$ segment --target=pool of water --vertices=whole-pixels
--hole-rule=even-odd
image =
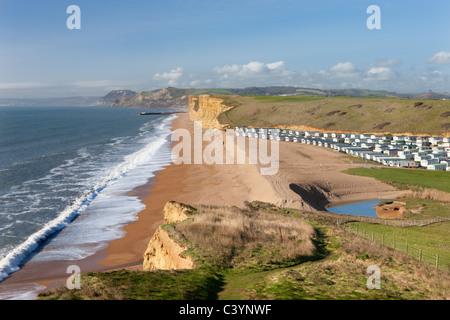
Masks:
[[[379,200],[375,200],[359,202],[347,205],[340,206],[329,208],[328,209],[329,212],[344,214],[364,216],[373,217],[377,218],[378,217],[376,213],[374,208],[379,202],[388,201],[392,201],[392,199],[381,199]]]

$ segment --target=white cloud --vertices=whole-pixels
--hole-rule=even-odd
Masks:
[[[265,63],[257,61],[252,61],[247,64],[241,65],[233,64],[235,65],[227,65],[220,67],[216,67],[212,70],[218,74],[223,74],[224,76],[231,75],[239,76],[244,77],[251,77],[272,74],[286,74],[285,66],[283,61],[279,61],[270,63]]]
[[[178,68],[170,70],[169,72],[165,72],[161,74],[160,73],[156,73],[154,76],[155,79],[178,80],[183,74],[183,69],[182,67],[178,67]]]
[[[386,80],[392,77],[393,75],[391,68],[387,67],[372,67],[367,71],[367,75],[370,77],[374,77],[380,80]]]
[[[226,65],[222,67],[216,67],[212,70],[217,73],[237,73],[240,69],[241,68],[237,65]]]
[[[156,73],[153,77],[154,80],[167,80],[167,84],[170,86],[176,86],[177,84],[177,80],[181,78],[183,75],[183,69],[182,67],[178,67],[178,68],[170,70],[169,72],[160,73]]]
[[[441,51],[437,53],[432,57],[428,59],[428,62],[432,63],[443,64],[450,64],[450,52]]]
[[[266,64],[266,67],[271,70],[279,69],[280,68],[284,68],[284,62],[282,61],[277,61],[279,62],[275,62]]]
[[[241,70],[243,74],[248,74],[265,72],[266,66],[265,64],[260,62],[255,61],[242,66],[242,70]]]
[[[343,73],[347,73],[354,72],[355,70],[355,65],[351,62],[340,62],[329,69],[333,72]]]
[[[401,62],[396,59],[380,59],[361,65],[349,61],[340,62],[327,68],[316,70],[293,70],[288,68],[283,61],[266,62],[252,61],[242,64],[231,64],[214,67],[207,71],[199,73],[184,73],[182,68],[174,69],[168,72],[156,74],[152,79],[163,82],[172,86],[204,88],[210,87],[223,88],[231,88],[261,86],[292,86],[325,89],[357,88],[405,92],[421,92],[430,89],[434,91],[448,91],[448,86],[450,75],[446,72],[433,69],[406,73],[402,70],[395,69]],[[157,83],[154,87],[158,87],[163,83]]]

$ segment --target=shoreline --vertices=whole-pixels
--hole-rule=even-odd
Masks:
[[[7,278],[0,282],[0,297],[7,296],[13,296],[15,289],[19,290],[23,289],[18,296],[19,298],[23,296],[27,299],[39,292],[44,292],[59,286],[64,286],[66,281],[70,274],[66,273],[67,267],[71,265],[76,265],[80,267],[82,273],[101,271],[107,271],[113,268],[132,268],[133,263],[121,264],[113,266],[106,266],[99,263],[106,258],[108,251],[109,244],[115,240],[100,242],[92,245],[103,244],[106,246],[98,250],[93,254],[85,258],[77,260],[66,260],[42,261],[36,262],[31,259],[42,250],[50,239],[57,237],[60,232],[64,232],[65,228],[54,234],[42,244],[21,263],[20,269],[10,274]],[[126,195],[131,196],[135,196],[139,201],[143,202],[149,189],[153,188],[154,183],[159,171],[153,172],[154,176],[148,178],[146,183],[138,186],[127,192]],[[39,290],[31,290],[32,287],[37,287],[42,286],[46,288]],[[26,291],[25,287],[30,287],[30,294],[22,294]],[[168,127],[172,132],[172,124],[176,118],[171,121]],[[164,170],[170,164],[164,166],[159,170]],[[167,138],[170,143],[170,134]],[[74,221],[79,218],[78,216]]]
[[[143,201],[146,208],[138,214],[138,220],[127,225],[123,229],[127,232],[125,236],[109,243],[107,257],[99,263],[102,265],[113,268],[118,264],[142,262],[144,253],[153,234],[162,223],[164,217],[163,208],[168,201],[175,201],[188,204],[192,206],[203,205],[245,206],[245,201],[260,200],[266,199],[270,201],[277,200],[271,192],[270,183],[263,177],[259,175],[258,169],[255,165],[249,164],[210,165],[204,164],[172,164],[157,172],[153,188],[147,189],[147,196]],[[172,122],[171,129],[181,128],[186,129],[193,135],[193,123],[189,118],[188,114],[181,114]],[[132,269],[141,270],[143,266]],[[193,144],[192,146],[191,154],[193,154]],[[172,146],[177,143],[173,141]]]
[[[320,211],[329,206],[337,206],[345,202],[355,202],[379,199],[393,198],[405,192],[371,178],[343,174],[343,170],[361,165],[351,163],[342,154],[311,145],[297,144],[280,141],[279,168],[278,173],[272,176],[261,176],[259,170],[259,166],[245,162],[245,164],[183,164],[177,165],[172,162],[155,172],[155,176],[148,179],[147,183],[130,190],[127,194],[137,196],[146,207],[136,215],[137,220],[123,226],[124,235],[120,238],[106,243],[106,247],[86,259],[73,261],[47,262],[41,265],[33,264],[33,268],[26,264],[18,271],[12,274],[0,284],[0,290],[2,285],[31,284],[39,284],[46,287],[42,292],[64,285],[69,274],[65,273],[67,266],[75,264],[80,266],[82,273],[97,271],[108,271],[120,269],[135,270],[142,270],[143,255],[154,232],[163,222],[163,207],[169,201],[176,201],[193,206],[200,205],[215,205],[244,207],[246,201],[262,201],[272,203],[279,206],[311,211]],[[187,113],[180,113],[169,125],[171,131],[180,128],[187,129],[192,135],[194,126]],[[47,271],[50,265],[54,272]],[[313,203],[320,204],[316,209]],[[172,146],[177,142],[170,142]],[[209,144],[204,142],[203,147]]]
[[[244,207],[246,201],[263,201],[286,207],[315,211],[304,198],[291,188],[291,184],[322,187],[323,181],[318,181],[324,174],[327,178],[326,186],[330,188],[323,195],[329,202],[329,206],[339,206],[345,203],[352,203],[397,197],[405,192],[371,178],[348,175],[339,171],[360,165],[351,163],[342,154],[313,146],[280,142],[280,171],[274,176],[260,176],[258,165],[248,164],[248,160],[243,164],[211,164],[171,164],[156,173],[153,187],[142,189],[143,196],[148,195],[142,200],[146,208],[138,214],[138,219],[122,228],[127,232],[125,236],[109,243],[106,258],[99,262],[102,266],[114,268],[119,264],[135,263],[142,262],[144,253],[153,234],[163,222],[164,215],[163,208],[168,201],[176,201],[193,206],[200,205],[218,205]],[[187,114],[181,114],[171,123],[171,129],[184,128],[193,134],[193,123]],[[292,165],[300,158],[298,149],[311,154],[310,163],[306,164],[308,176],[305,175],[305,167]],[[317,158],[325,159],[318,168]],[[142,270],[142,266],[128,269]],[[177,142],[172,142],[172,146]]]

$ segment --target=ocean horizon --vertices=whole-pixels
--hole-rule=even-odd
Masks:
[[[146,206],[135,196],[128,195],[131,190],[146,183],[156,172],[171,162],[169,134],[171,122],[177,115],[154,115],[138,116],[142,109],[116,109],[104,107],[44,107],[0,107],[0,283],[21,268],[24,261],[46,262],[55,261],[74,261],[86,258],[105,248],[107,243],[124,235],[123,226],[137,219],[137,214]],[[17,297],[22,298],[26,293],[17,291]],[[13,298],[8,292],[8,298]]]

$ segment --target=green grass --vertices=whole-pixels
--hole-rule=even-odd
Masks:
[[[450,221],[445,222],[436,223],[421,227],[416,226],[408,227],[398,227],[386,226],[378,224],[371,224],[359,222],[352,222],[347,224],[352,231],[371,239],[373,231],[374,237],[374,241],[381,242],[390,247],[395,247],[395,249],[405,253],[408,249],[408,254],[419,260],[420,251],[422,248],[422,261],[434,265],[436,260],[436,255],[439,255],[441,262],[439,267],[450,272],[449,266],[450,262]]]
[[[153,300],[196,300],[217,299],[217,293],[220,289],[223,283],[220,275],[215,272],[208,269],[201,268],[199,269],[190,270],[168,271],[160,270],[152,272],[128,271],[122,270],[118,271],[89,273],[81,276],[81,290],[70,290],[63,288],[44,294],[40,295],[39,300],[55,300],[59,299],[68,300]]]
[[[423,188],[428,188],[440,190],[446,192],[450,192],[450,173],[445,171],[434,171],[414,169],[377,168],[376,169],[364,168],[355,168],[343,171],[346,173],[362,176],[373,177],[378,180],[395,185],[399,185],[408,188],[416,186]]]
[[[450,109],[450,100],[426,100],[390,98],[364,97],[360,98],[350,97],[329,97],[305,95],[299,96],[251,96],[227,95],[223,104],[234,107],[218,117],[219,122],[230,127],[238,126],[269,127],[281,126],[292,127],[303,125],[330,130],[366,133],[410,133],[416,135],[442,135],[448,131],[446,127],[449,122],[448,118],[440,116]],[[419,101],[432,108],[421,109],[414,106]],[[216,96],[222,98],[226,96]]]
[[[253,95],[245,96],[245,97],[249,97],[255,100],[270,103],[276,103],[280,102],[285,103],[290,103],[307,102],[323,100],[324,98],[325,97],[311,96],[271,96]]]
[[[407,211],[402,215],[408,219],[420,220],[425,219],[431,219],[439,217],[450,217],[450,203],[445,202],[441,202],[427,199],[417,198],[400,198],[396,200],[398,200],[406,203],[405,208]]]
[[[397,251],[376,251],[386,247],[378,247],[370,241],[364,241],[359,238],[349,239],[338,232],[331,226],[315,221],[314,224],[321,227],[324,235],[323,239],[327,253],[323,258],[315,261],[310,261],[294,266],[267,271],[251,272],[243,270],[238,271],[230,270],[224,276],[224,290],[218,293],[219,299],[282,300],[408,300],[430,299],[430,290],[424,286],[415,270],[416,266],[403,258]],[[409,253],[414,252],[414,244],[424,242],[423,248],[427,250],[423,255],[423,261],[432,264],[433,260],[428,258],[437,252],[445,252],[434,243],[442,232],[448,232],[448,226],[443,225],[431,225],[425,230],[411,229],[405,234],[405,228],[397,228],[397,250],[405,243],[400,237],[416,239],[416,243],[410,242],[409,247]],[[380,290],[372,290],[367,288],[367,278],[365,271],[369,265],[378,265],[382,271],[382,282]],[[445,284],[436,284],[435,289],[448,292]],[[441,258],[442,262],[446,258],[443,254]],[[385,232],[391,232],[388,227]],[[446,268],[442,263],[441,268]]]
[[[233,270],[227,271],[224,276],[224,281],[226,285],[225,289],[218,294],[219,300],[246,300],[250,298],[250,291],[255,290],[254,287],[256,283],[256,287],[263,282],[265,278],[277,272],[277,270],[255,272],[254,270],[249,271],[245,270],[240,270],[238,271]]]
[[[350,299],[355,300],[450,299],[449,291],[450,279],[447,273],[413,260],[400,253],[345,231],[336,225],[336,218],[329,214],[312,213],[291,209],[281,208],[261,202],[253,202],[246,205],[252,210],[262,211],[268,214],[277,214],[303,220],[313,226],[315,233],[313,240],[318,252],[315,256],[304,259],[295,258],[278,264],[268,261],[265,256],[270,250],[262,245],[251,252],[255,258],[261,258],[261,263],[257,266],[249,259],[246,265],[240,263],[238,268],[231,264],[212,267],[202,267],[192,270],[166,271],[160,270],[147,272],[135,271],[121,271],[89,273],[81,276],[81,290],[58,289],[40,296],[40,299],[51,300],[89,299],[110,300],[202,300],[211,299],[244,300],[305,299],[326,300]],[[396,228],[374,225],[359,224],[360,231],[364,227],[387,235],[395,235],[399,246],[402,238],[409,243],[411,251],[414,245],[418,245],[431,254],[440,254],[443,260],[448,258],[450,242],[448,238],[450,222],[431,225],[426,227]],[[367,267],[371,265],[378,265],[382,271],[382,284],[380,290],[367,289]],[[239,254],[237,246],[234,255]],[[205,257],[200,251],[197,255]],[[358,224],[353,222],[353,228]],[[190,248],[195,252],[197,248]],[[448,236],[442,239],[443,234]]]

